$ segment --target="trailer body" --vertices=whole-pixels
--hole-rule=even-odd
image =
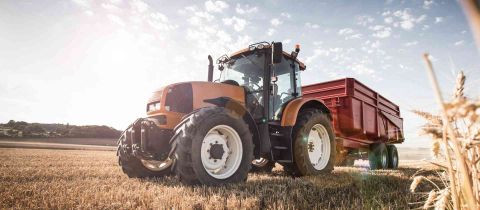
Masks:
[[[338,141],[343,143],[343,147],[352,149],[367,148],[369,145],[379,143],[394,144],[404,142],[403,121],[403,117],[401,119],[399,106],[379,94],[367,86],[352,78],[346,78],[337,80],[330,81],[304,86],[302,88],[303,97],[308,98],[314,98],[322,100],[331,111],[335,133]]]

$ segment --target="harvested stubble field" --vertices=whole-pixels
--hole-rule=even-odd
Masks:
[[[419,169],[403,165],[400,170],[369,171],[363,168],[337,167],[333,174],[315,177],[292,178],[283,174],[280,167],[275,168],[274,174],[251,174],[246,183],[221,187],[208,187],[202,186],[192,187],[183,185],[174,177],[155,179],[130,179],[125,176],[117,165],[115,152],[107,151],[92,151],[25,149],[0,149],[0,209],[10,208],[25,209],[69,209],[73,208],[88,209],[131,209],[135,208],[146,209],[221,209],[228,208],[257,209],[261,208],[276,209],[323,209],[327,208],[350,209],[376,209],[380,208],[401,209],[419,207],[408,203],[420,202],[425,195],[409,193],[411,177]],[[421,174],[435,179],[433,171],[426,170]],[[419,191],[428,191],[431,186],[421,185]]]

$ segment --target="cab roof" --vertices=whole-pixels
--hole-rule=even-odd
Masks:
[[[241,50],[240,50],[231,54],[230,57],[232,58],[240,56],[240,55],[251,51],[255,51],[257,49],[253,50],[248,49],[250,48],[246,48]],[[302,71],[306,69],[306,65],[302,62],[297,59],[299,58],[295,58],[295,63],[296,61],[299,65],[300,70],[302,70]],[[290,54],[284,51],[283,50],[283,55],[290,59],[293,59],[293,56]],[[270,48],[272,47],[270,46],[264,46],[265,48],[263,49]]]

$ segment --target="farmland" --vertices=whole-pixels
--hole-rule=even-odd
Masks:
[[[401,209],[419,207],[412,203],[421,201],[425,195],[409,193],[410,177],[420,169],[404,162],[399,170],[389,170],[369,171],[364,168],[337,167],[333,174],[314,177],[292,178],[283,174],[280,166],[275,167],[274,174],[250,174],[246,183],[217,187],[208,187],[202,186],[192,187],[183,185],[174,177],[151,179],[128,179],[117,166],[115,151],[96,151],[0,148],[0,209],[11,208],[29,209],[34,208],[54,208],[59,209],[74,208],[89,209],[93,208],[114,209],[150,208],[201,209],[247,208],[307,209],[316,208],[321,209],[330,208],[349,209],[353,207],[366,209],[377,208]],[[435,180],[433,171],[424,168],[422,174]],[[431,186],[421,185],[419,191],[428,191]]]

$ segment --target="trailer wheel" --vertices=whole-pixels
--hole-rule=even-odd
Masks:
[[[325,173],[330,173],[333,169],[335,163],[336,147],[334,135],[330,121],[327,115],[316,109],[308,109],[299,113],[296,124],[293,129],[293,138],[294,136],[293,148],[294,164],[283,165],[286,172],[296,176],[315,175]]]
[[[138,178],[159,177],[166,176],[172,174],[171,166],[173,162],[171,159],[167,159],[164,161],[146,160],[142,160],[132,156],[127,155],[119,146],[117,153],[118,157],[118,162],[121,167],[122,171],[130,178]]]
[[[370,169],[374,170],[381,169],[386,169],[388,166],[388,151],[386,146],[383,142],[378,144],[374,144],[370,146],[370,149],[368,153],[369,163]]]
[[[247,124],[238,115],[227,109],[220,107],[208,107],[200,110],[188,116],[185,123],[175,129],[175,137],[174,142],[175,146],[176,168],[176,172],[181,181],[186,184],[222,185],[222,184],[242,182],[246,180],[252,164],[254,147],[252,139],[252,135]]]
[[[399,160],[398,153],[397,149],[395,145],[387,145],[388,155],[388,168],[391,169],[396,169],[398,168]]]
[[[275,162],[270,160],[266,158],[260,158],[252,161],[252,168],[250,172],[259,173],[268,173],[272,172],[272,171],[275,166]]]

